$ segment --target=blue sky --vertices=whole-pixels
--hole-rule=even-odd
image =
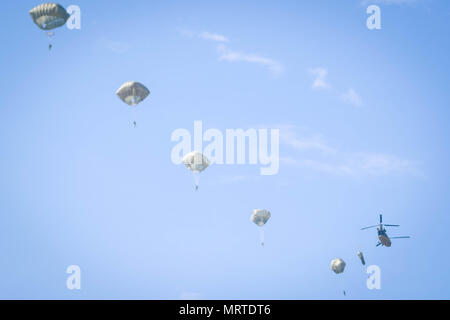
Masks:
[[[45,33],[34,25],[28,13],[39,1],[4,1],[1,34],[3,49],[0,53],[2,99],[0,109],[0,272],[0,299],[177,299],[181,298],[234,299],[446,299],[450,298],[449,251],[449,137],[449,2],[434,0],[398,1],[222,1],[59,1],[65,8],[74,3],[81,8],[81,30],[56,29],[52,49],[49,53]],[[201,189],[195,193],[191,174],[184,166],[171,163],[171,133],[178,128],[193,130],[194,120],[202,120],[204,128],[281,128],[279,174],[260,177],[258,165],[213,165],[201,174]],[[114,93],[126,81],[137,80],[148,86],[152,94],[132,111]],[[361,227],[377,223],[379,213],[383,213],[385,222],[402,224],[400,229],[387,229],[390,235],[411,235],[411,239],[394,241],[391,248],[376,247],[376,230],[360,231]],[[381,290],[367,290],[365,270],[355,254],[363,250],[367,264],[381,267]],[[259,245],[259,230],[249,219],[254,208],[267,208],[273,215],[265,227],[265,248]],[[382,30],[366,29],[366,7],[374,2],[380,6]],[[81,291],[66,289],[66,267],[73,264],[81,266]],[[330,270],[330,261],[338,256],[348,263],[342,280]]]

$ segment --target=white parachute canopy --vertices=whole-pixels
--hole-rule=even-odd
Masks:
[[[265,225],[271,216],[270,212],[268,210],[262,209],[254,209],[252,213],[250,218],[252,222],[254,222],[257,226],[261,227]],[[264,246],[264,232],[263,228],[261,228],[260,235],[261,241],[261,245]]]
[[[201,153],[197,151],[192,151],[184,156],[182,160],[182,161],[187,168],[193,172],[195,181],[196,189],[197,190],[198,190],[199,178],[198,174],[206,169],[210,164],[210,162],[208,158]]]
[[[346,264],[342,259],[338,258],[331,260],[331,268],[336,274],[343,273],[345,268]]]
[[[182,161],[188,169],[189,169],[194,172],[201,172],[207,168],[210,164],[210,161],[201,153],[197,151],[194,151],[187,154],[183,157]]]
[[[253,212],[251,216],[251,221],[253,221],[256,225],[261,227],[268,221],[271,216],[270,212],[268,210],[262,209],[254,209]]]
[[[134,81],[130,81],[125,83],[118,89],[116,93],[122,101],[131,106],[135,106],[146,98],[151,92],[142,84],[138,82]]]
[[[70,16],[64,8],[60,5],[56,3],[46,3],[37,6],[30,10],[30,14],[33,21],[37,26],[43,30],[49,30],[57,28],[63,26],[66,22]]]

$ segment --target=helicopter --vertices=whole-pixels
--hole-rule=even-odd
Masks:
[[[380,245],[388,247],[392,246],[391,245],[391,239],[410,238],[410,236],[389,237],[386,232],[386,230],[383,226],[395,227],[399,227],[399,225],[387,224],[383,224],[382,219],[382,214],[380,214],[380,221],[379,225],[375,225],[362,228],[360,229],[363,230],[376,227],[377,227],[379,241],[376,246],[380,246]]]

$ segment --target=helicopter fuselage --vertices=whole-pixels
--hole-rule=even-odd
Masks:
[[[388,236],[386,232],[386,229],[382,228],[383,229],[378,229],[378,238],[380,242],[383,246],[390,247],[391,245],[391,241]]]

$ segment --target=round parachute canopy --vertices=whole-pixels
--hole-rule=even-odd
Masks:
[[[151,92],[142,84],[138,82],[134,81],[130,81],[125,83],[118,89],[116,93],[121,100],[127,104],[131,106],[136,105],[145,99]]]
[[[256,225],[261,227],[262,226],[268,221],[271,216],[270,212],[268,210],[262,209],[255,209],[252,214],[251,217],[251,221],[255,223]]]
[[[365,265],[365,260],[362,252],[360,250],[359,252],[358,250],[357,255],[361,261],[362,264]]]
[[[65,9],[61,5],[54,3],[46,3],[37,6],[29,11],[31,17],[36,25],[43,30],[50,30],[64,25],[70,16]]]
[[[204,170],[210,165],[210,161],[201,153],[197,151],[194,151],[189,153],[183,157],[182,161],[185,165],[187,168],[196,173],[202,172]]]
[[[331,261],[331,269],[337,274],[341,273],[344,271],[346,264],[342,259],[338,258],[337,258]]]

